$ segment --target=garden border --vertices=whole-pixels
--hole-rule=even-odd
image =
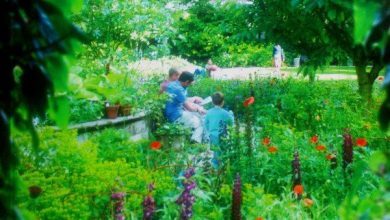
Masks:
[[[143,111],[129,116],[118,117],[114,119],[104,119],[76,124],[68,126],[68,129],[77,129],[78,135],[79,138],[84,139],[85,134],[98,131],[110,127],[122,127],[127,130],[128,130],[131,135],[131,140],[138,140],[144,138],[148,138],[149,136],[150,129],[148,115]]]

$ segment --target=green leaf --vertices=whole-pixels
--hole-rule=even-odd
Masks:
[[[336,11],[334,10],[329,10],[328,13],[328,17],[332,20],[334,20],[336,17]]]
[[[52,97],[49,101],[49,114],[50,118],[54,120],[56,122],[57,126],[63,129],[68,125],[70,108],[69,101],[68,97],[66,95],[62,95],[60,96]]]
[[[194,193],[196,197],[203,201],[211,202],[212,201],[211,197],[202,190],[194,190]]]
[[[53,0],[46,0],[60,10],[66,15],[70,15],[73,13],[77,13],[81,11],[83,4],[83,0],[65,0],[61,1]]]
[[[355,0],[354,3],[353,12],[354,10],[354,34],[355,44],[360,44],[364,42],[367,35],[373,24],[375,17],[376,12],[379,8],[379,5],[374,2],[370,2],[362,0]]]
[[[50,76],[54,85],[55,92],[59,92],[59,93],[68,91],[67,83],[68,81],[68,70],[67,65],[63,57],[58,55],[52,55],[54,56],[47,57],[46,62],[47,69]]]
[[[384,152],[377,151],[373,153],[369,159],[369,166],[374,172],[378,170],[378,168],[382,165],[386,165],[387,161],[386,160],[386,156],[382,153]]]

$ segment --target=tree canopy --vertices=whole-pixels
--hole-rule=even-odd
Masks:
[[[266,38],[275,42],[279,42],[284,45],[289,49],[295,51],[299,54],[309,57],[306,67],[302,68],[304,74],[314,78],[315,70],[322,66],[329,65],[333,58],[347,56],[351,58],[355,67],[359,85],[359,91],[362,96],[368,100],[371,98],[372,89],[372,85],[384,65],[383,61],[380,57],[380,50],[378,47],[364,48],[362,44],[364,37],[360,31],[356,29],[358,24],[362,24],[371,28],[375,17],[375,13],[381,8],[380,2],[367,4],[363,1],[355,1],[323,0],[319,1],[287,0],[279,1],[255,0],[252,14],[256,19],[256,24],[259,32],[265,32]],[[364,10],[361,5],[367,5]],[[368,68],[369,65],[373,67]]]

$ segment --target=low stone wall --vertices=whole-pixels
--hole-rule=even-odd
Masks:
[[[78,137],[80,141],[85,140],[89,134],[99,131],[106,128],[114,127],[127,130],[130,134],[132,140],[137,140],[145,138],[146,140],[149,136],[150,130],[148,119],[145,112],[141,112],[134,115],[129,116],[119,117],[115,119],[103,119],[95,121],[87,122],[69,126],[68,129],[77,129],[78,133]]]

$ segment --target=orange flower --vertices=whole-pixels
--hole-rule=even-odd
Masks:
[[[308,198],[306,198],[302,201],[304,202],[304,206],[307,207],[311,207],[314,203],[314,201]]]
[[[253,104],[255,100],[253,96],[252,96],[248,98],[244,101],[244,104],[243,102],[244,107],[248,107],[249,105]]]
[[[357,146],[361,147],[365,147],[367,144],[367,142],[365,138],[357,138],[356,143]]]
[[[261,217],[256,217],[255,220],[263,220],[263,218]]]
[[[323,151],[327,148],[323,145],[318,145],[317,147],[316,145],[316,150],[319,151]]]
[[[153,141],[150,145],[150,148],[153,150],[157,150],[161,148],[161,142],[157,141]]]
[[[270,138],[269,137],[265,137],[263,140],[263,145],[269,145],[270,143]]]
[[[268,148],[268,151],[271,153],[276,153],[278,150],[278,148],[274,146],[272,146]]]
[[[319,136],[315,135],[311,137],[310,142],[313,144],[317,144],[318,142],[318,137]]]
[[[327,160],[331,160],[336,157],[334,154],[327,154],[326,157]]]
[[[302,185],[295,185],[293,190],[295,194],[299,195],[303,193],[304,191],[304,189]]]

